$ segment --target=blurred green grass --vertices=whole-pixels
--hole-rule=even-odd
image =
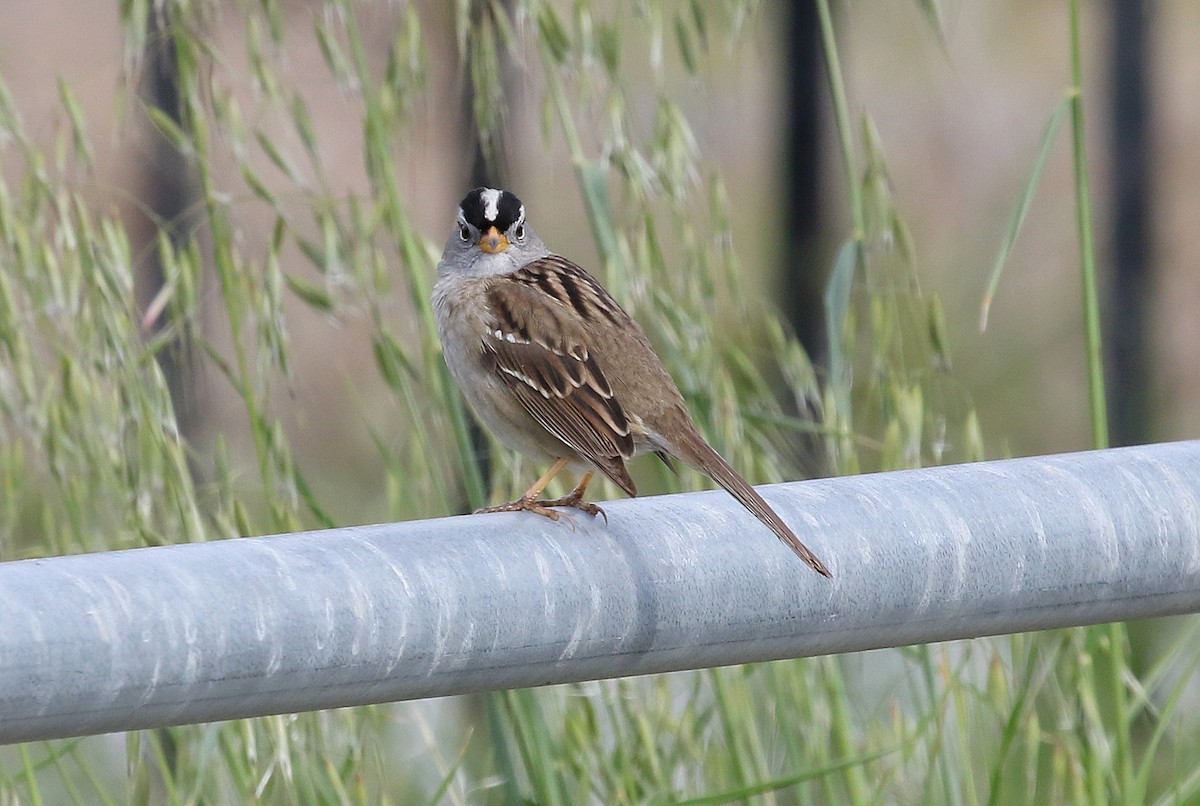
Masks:
[[[725,179],[700,146],[671,87],[715,80],[711,64],[752,46],[762,10],[756,3],[614,5],[515,3],[517,24],[473,28],[465,1],[450,20],[455,56],[431,52],[431,32],[449,12],[409,5],[391,10],[386,28],[362,5],[339,1],[294,23],[293,12],[270,2],[219,11],[216,6],[170,6],[181,102],[178,116],[146,112],[147,124],[185,156],[196,197],[184,236],[135,239],[123,213],[92,204],[96,178],[88,119],[69,84],[59,86],[63,123],[49,140],[33,137],[0,84],[0,128],[7,152],[0,201],[0,560],[232,537],[360,521],[366,517],[418,518],[463,511],[526,486],[532,470],[498,448],[488,490],[467,429],[467,416],[442,364],[427,302],[443,232],[417,225],[427,200],[399,159],[411,146],[420,107],[449,105],[433,94],[432,72],[447,62],[479,83],[475,114],[485,133],[517,124],[503,116],[518,88],[541,125],[524,135],[566,152],[577,204],[597,258],[592,266],[645,326],[694,409],[697,421],[722,453],[755,482],[802,476],[816,466],[843,473],[984,458],[991,440],[953,364],[939,296],[922,290],[916,250],[890,181],[887,157],[869,113],[852,118],[842,82],[832,81],[852,225],[835,262],[828,300],[835,357],[828,377],[819,377],[790,333],[749,288],[734,240]],[[0,803],[1028,803],[1197,802],[1194,621],[1180,621],[1144,653],[1134,651],[1123,625],[0,748]],[[316,392],[301,381],[297,365],[322,348],[325,333],[352,329],[356,351],[318,355],[332,375],[350,368],[364,381],[351,405],[297,415],[291,404]],[[315,48],[351,112],[337,139],[322,139],[303,76],[293,75],[290,48]],[[366,457],[298,451],[299,437],[328,417],[350,423]],[[160,360],[168,352],[202,410],[206,402],[225,401],[186,434]],[[130,89],[145,47],[147,6],[121,6]],[[340,503],[357,465],[380,468],[382,492],[357,511]],[[138,271],[151,256],[163,267],[164,283],[152,322],[134,290]],[[363,189],[350,188],[329,154],[347,146],[361,153]],[[643,466],[638,479],[650,491],[697,487],[703,482],[690,472],[677,479]],[[519,88],[495,84],[500,49],[510,49],[521,75]],[[235,91],[232,64],[245,65],[246,95]],[[796,418],[794,410],[823,409],[821,423]],[[239,33],[231,42],[215,33],[225,23]]]

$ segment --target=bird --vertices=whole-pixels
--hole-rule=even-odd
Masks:
[[[549,470],[515,501],[483,508],[479,512],[524,511],[559,520],[555,507],[572,507],[594,516],[605,512],[583,497],[597,470],[632,497],[638,493],[624,463],[640,454],[655,452],[672,470],[675,457],[714,480],[763,523],[806,564],[827,578],[832,574],[746,480],[708,444],[689,415],[683,397],[640,326],[593,276],[573,261],[551,252],[526,221],[525,205],[510,191],[478,186],[463,197],[439,263],[431,300],[446,367],[480,422],[511,450],[549,465]],[[539,498],[547,484],[566,467],[583,475],[567,496],[554,499]]]

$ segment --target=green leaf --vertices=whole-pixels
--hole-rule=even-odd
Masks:
[[[416,377],[416,370],[405,354],[401,345],[390,333],[382,332],[373,341],[373,351],[376,362],[382,377],[389,387],[395,391],[402,391],[406,379]]]
[[[836,772],[858,767],[864,767],[870,762],[896,752],[896,750],[882,750],[875,753],[846,759],[818,768],[793,775],[711,795],[674,802],[674,806],[713,806],[747,799],[751,796],[780,791],[808,781],[814,781]]]
[[[335,304],[333,298],[325,288],[294,275],[285,273],[283,277],[288,287],[299,297],[311,307],[322,312],[329,313],[334,312]]]
[[[255,137],[261,147],[272,163],[294,183],[298,185],[303,185],[304,181],[296,167],[286,155],[279,148],[273,140],[260,130],[255,130]]]
[[[538,30],[542,40],[549,50],[555,62],[561,65],[565,60],[571,48],[569,37],[560,20],[550,5],[543,5],[539,11],[537,19]]]
[[[613,217],[607,186],[607,163],[603,160],[592,160],[579,166],[578,171],[586,209],[596,244],[602,260],[607,264],[617,254],[618,248],[617,230]]]
[[[835,390],[839,404],[849,404],[849,357],[845,348],[845,328],[851,302],[851,292],[855,271],[858,264],[859,242],[850,238],[840,248],[826,286],[824,300],[831,383]],[[842,406],[842,413],[849,410]]]
[[[191,140],[188,136],[169,114],[160,108],[153,106],[146,106],[146,112],[152,124],[168,141],[172,146],[182,153],[191,154],[193,150]]]
[[[696,75],[696,62],[691,39],[691,33],[688,29],[686,23],[682,17],[675,17],[675,32],[681,59],[685,70],[692,75]]]
[[[91,165],[93,161],[93,155],[86,132],[87,128],[85,116],[81,105],[67,83],[60,77],[58,81],[58,91],[63,105],[67,111],[71,124],[72,143],[77,157],[83,160],[85,164]]]
[[[934,295],[929,298],[928,313],[928,329],[930,344],[933,350],[933,361],[936,368],[940,371],[947,372],[951,371],[951,360],[947,342],[947,329],[943,307],[938,296]]]
[[[981,332],[986,330],[990,307],[1001,278],[1005,264],[1031,206],[1042,176],[1044,168],[1059,129],[1070,108],[1071,100],[1070,96],[1064,96],[1056,106],[1043,132],[1038,153],[1033,170],[1027,180],[1024,191],[1015,210],[1006,236],[997,255],[989,282],[981,307],[979,326]]]

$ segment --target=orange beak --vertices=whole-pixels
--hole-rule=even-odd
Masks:
[[[508,238],[493,225],[480,237],[479,246],[483,251],[490,253],[498,253],[504,251],[509,245]]]

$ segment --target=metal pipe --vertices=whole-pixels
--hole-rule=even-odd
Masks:
[[[577,513],[557,523],[526,514],[497,514],[0,563],[0,743],[785,658],[1200,611],[1200,442],[1187,442],[765,486],[764,495],[835,573],[832,582],[817,576],[723,491],[609,502],[608,524]]]

